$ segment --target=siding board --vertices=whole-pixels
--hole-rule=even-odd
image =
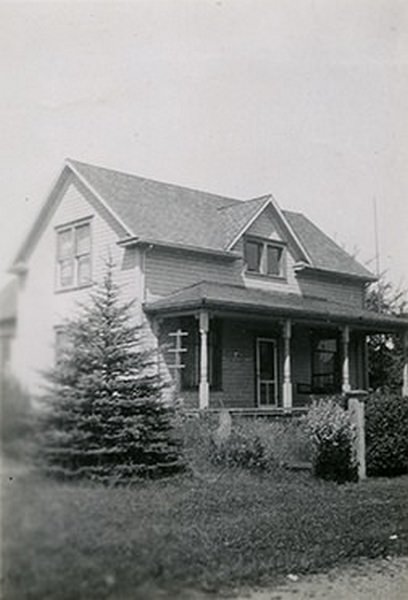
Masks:
[[[92,287],[74,290],[66,290],[56,293],[56,227],[84,218],[92,217],[91,227],[92,245],[92,277],[95,283],[102,281],[105,271],[106,259],[111,256],[116,266],[114,270],[115,278],[120,287],[124,301],[139,298],[135,305],[135,317],[141,319],[140,286],[140,275],[136,258],[137,250],[125,250],[117,245],[120,235],[96,208],[96,204],[90,193],[77,182],[72,174],[69,180],[62,190],[58,205],[53,212],[51,218],[31,254],[28,273],[20,281],[18,318],[12,356],[12,371],[24,386],[34,391],[39,390],[43,380],[40,372],[49,368],[54,362],[54,348],[55,326],[60,325],[65,318],[73,316],[78,311],[78,302],[85,302]]]

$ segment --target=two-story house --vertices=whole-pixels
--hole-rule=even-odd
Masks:
[[[126,299],[134,299],[135,319],[146,324],[151,343],[158,347],[162,371],[173,377],[174,354],[167,351],[174,338],[168,334],[183,331],[183,366],[177,378],[180,394],[189,408],[225,407],[247,410],[289,409],[307,405],[312,395],[368,388],[366,336],[373,332],[406,330],[408,322],[396,317],[379,315],[365,309],[365,290],[375,277],[302,214],[282,210],[271,195],[244,201],[189,189],[74,161],[68,159],[11,267],[19,280],[18,316],[11,354],[11,368],[23,384],[33,389],[41,384],[40,372],[52,364],[61,321],[75,311],[78,301],[84,301],[95,282],[102,278],[108,254],[115,262],[115,277]]]

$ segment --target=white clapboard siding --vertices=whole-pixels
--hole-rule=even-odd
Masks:
[[[146,252],[145,261],[145,273],[146,299],[150,300],[167,295],[179,289],[192,285],[201,281],[207,281],[234,284],[242,283],[241,273],[244,265],[240,260],[232,262],[215,256],[207,257],[193,252],[178,252],[154,247]]]
[[[286,241],[286,236],[275,216],[274,211],[271,206],[268,206],[259,216],[250,227],[247,231],[246,235],[273,239],[277,241]]]
[[[71,177],[61,190],[61,200],[36,245],[28,261],[28,272],[20,286],[17,330],[12,352],[12,371],[18,377],[22,384],[33,390],[38,388],[42,381],[41,370],[49,368],[54,362],[55,327],[61,324],[64,318],[73,315],[78,310],[77,303],[86,301],[92,287],[69,291],[56,292],[56,234],[55,227],[81,219],[91,217],[92,268],[92,277],[95,282],[101,281],[105,272],[106,258],[110,255],[115,263],[115,279],[121,288],[124,299],[140,298],[140,270],[138,266],[138,252],[134,249],[125,251],[117,245],[119,236],[108,222],[99,214],[89,193]],[[135,314],[140,311],[140,303],[135,302]]]
[[[364,302],[364,287],[363,283],[344,280],[335,281],[333,277],[329,280],[323,276],[319,275],[303,277],[299,272],[298,279],[300,291],[303,295],[308,296],[321,298],[361,308]]]

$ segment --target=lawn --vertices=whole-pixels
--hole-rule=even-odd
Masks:
[[[205,477],[179,476],[171,480],[146,482],[127,488],[108,488],[95,485],[55,483],[29,475],[23,475],[3,486],[3,587],[5,600],[127,600],[163,597],[181,598],[183,591],[196,589],[214,591],[244,584],[265,584],[282,574],[315,571],[356,558],[408,554],[408,477],[371,480],[358,484],[339,485],[315,481],[310,475],[284,472],[255,474],[238,470],[208,472]]]

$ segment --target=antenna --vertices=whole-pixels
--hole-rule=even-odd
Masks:
[[[376,272],[376,275],[379,279],[380,273],[380,252],[379,239],[378,224],[377,203],[375,195],[373,198],[374,220],[374,227],[375,249]]]

